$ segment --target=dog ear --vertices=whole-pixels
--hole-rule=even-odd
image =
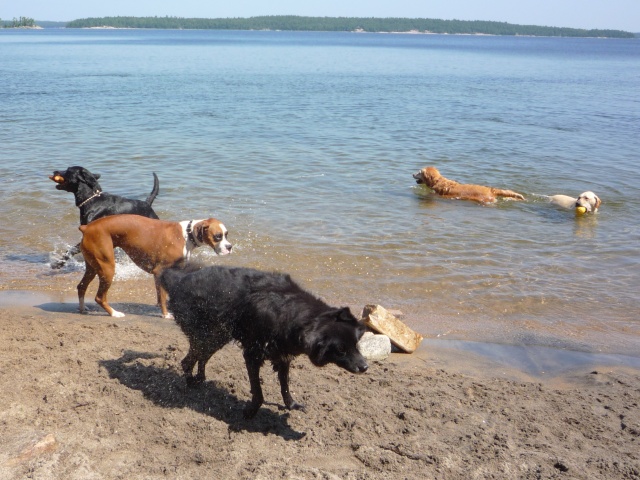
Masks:
[[[601,201],[599,197],[594,195],[595,197],[596,204],[595,205],[595,209],[598,209],[600,207],[601,203]]]
[[[354,317],[350,311],[349,306],[340,308],[328,310],[319,315],[317,318],[331,322],[331,321],[344,323],[355,324],[359,324],[358,320]]]
[[[327,362],[325,358],[328,345],[325,341],[315,337],[311,340],[310,349],[308,356],[312,363],[316,366],[324,366]]]
[[[356,319],[350,311],[349,307],[342,307],[336,311],[336,321],[340,322],[351,323],[358,323],[357,319]]]
[[[203,240],[209,227],[207,224],[203,225],[199,223],[193,226],[193,232],[195,235],[195,237],[199,243],[203,243],[204,240]]]

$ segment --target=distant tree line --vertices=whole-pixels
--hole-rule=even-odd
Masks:
[[[578,37],[600,37],[633,38],[635,34],[618,30],[580,29],[511,24],[503,22],[481,21],[445,20],[418,18],[363,18],[284,16],[262,16],[246,18],[185,18],[164,16],[166,17],[108,17],[79,19],[67,23],[66,28],[112,27],[117,28],[191,29],[242,30],[330,31],[397,32],[412,32],[447,34],[476,34]]]
[[[37,26],[33,18],[24,17],[14,18],[10,21],[2,21],[0,18],[0,27],[7,28],[33,27]]]

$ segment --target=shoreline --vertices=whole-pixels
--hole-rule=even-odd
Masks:
[[[343,33],[366,34],[378,34],[419,35],[467,36],[506,37],[541,38],[566,38],[575,39],[579,38],[592,39],[624,39],[626,40],[636,38],[599,36],[565,36],[514,34],[507,34],[503,35],[477,32],[478,33],[451,33],[445,32],[441,33],[428,31],[411,30],[407,31],[381,31],[351,30],[345,31],[323,30],[292,30],[270,29],[209,29],[187,28],[157,28],[135,27],[116,27],[106,26],[82,27],[78,27],[68,28],[72,30],[78,29],[83,30],[160,30],[183,31],[187,30],[202,31],[240,31],[253,32],[257,31],[264,32],[295,32],[318,33]],[[65,29],[68,27],[51,27],[54,29]],[[37,27],[43,29],[48,29],[48,27]]]
[[[428,356],[430,352],[437,351],[442,364],[452,369],[466,372],[473,375],[482,375],[487,370],[501,370],[506,378],[528,378],[532,380],[546,382],[564,378],[583,368],[627,368],[640,371],[640,356],[584,351],[535,345],[522,345],[447,338],[424,335],[424,339],[414,354],[397,354],[408,359]],[[35,288],[0,289],[0,309],[19,311],[37,309],[52,313],[69,315],[81,319],[87,317],[109,319],[105,312],[95,304],[91,288],[87,293],[87,306],[94,310],[87,316],[77,313],[77,296],[74,285],[61,290],[54,284],[50,290]],[[145,317],[145,322],[161,321],[159,307],[155,306],[154,293],[145,280],[135,279],[116,282],[112,288],[111,303],[134,318]],[[360,314],[352,309],[355,315]]]

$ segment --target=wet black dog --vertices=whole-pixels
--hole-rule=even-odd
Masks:
[[[96,219],[115,214],[135,214],[155,219],[159,218],[151,206],[159,191],[159,182],[157,176],[153,172],[154,182],[153,188],[146,200],[130,199],[103,192],[98,180],[101,175],[92,173],[88,170],[79,166],[73,166],[64,171],[55,171],[49,178],[57,184],[56,189],[73,193],[75,197],[75,204],[80,210],[80,224],[85,225]],[[51,264],[52,268],[61,268],[73,256],[80,252],[79,244],[69,249],[58,261]]]
[[[361,373],[369,369],[366,361],[355,346],[364,331],[362,326],[347,308],[333,308],[300,287],[286,274],[270,273],[244,268],[186,266],[167,269],[161,275],[161,284],[169,294],[169,308],[173,313],[176,321],[189,340],[190,350],[181,363],[188,385],[197,385],[205,380],[205,365],[214,353],[228,343],[234,340],[241,344],[251,387],[252,399],[244,411],[245,418],[251,418],[256,414],[264,400],[260,383],[259,372],[265,360],[269,359],[278,375],[284,404],[289,409],[304,408],[294,401],[289,391],[289,369],[292,358],[305,353],[314,365],[321,366],[333,363],[353,373]],[[197,376],[192,376],[192,370],[198,362]]]

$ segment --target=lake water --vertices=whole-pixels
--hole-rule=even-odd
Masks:
[[[144,199],[152,189],[152,171],[160,177],[160,193],[153,206],[162,218],[178,220],[216,216],[230,228],[235,254],[219,259],[204,251],[198,256],[208,262],[288,271],[306,287],[333,303],[350,305],[357,313],[368,302],[403,311],[403,320],[429,337],[640,356],[640,40],[375,34],[207,31],[48,30],[0,32],[0,289],[43,289],[63,282],[73,292],[84,268],[77,260],[62,271],[50,271],[48,260],[79,240],[79,216],[71,194],[57,191],[47,175],[76,164],[100,174],[105,191]],[[526,195],[526,202],[500,201],[492,206],[439,198],[414,182],[412,173],[433,164],[448,178],[516,190]],[[598,215],[578,216],[549,204],[546,196],[560,193],[575,196],[590,189],[604,201]],[[124,259],[117,275],[151,280]]]

